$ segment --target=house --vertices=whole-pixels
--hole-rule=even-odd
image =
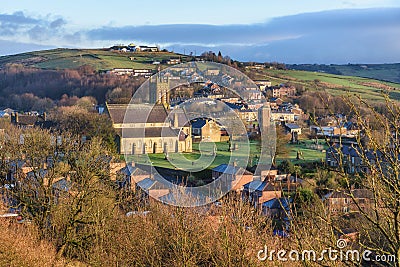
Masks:
[[[274,97],[270,98],[269,100],[271,104],[271,108],[274,107],[276,107],[273,109],[278,109],[279,106],[283,104],[284,101],[280,98]]]
[[[109,70],[105,73],[120,76],[124,76],[143,77],[148,78],[152,76],[154,73],[155,72],[151,69],[142,69],[124,68],[116,68]]]
[[[108,71],[107,70],[107,74],[112,74],[121,76],[124,75],[129,75],[129,76],[133,75],[133,69],[131,68],[115,68],[113,69],[112,69]]]
[[[301,128],[298,124],[292,123],[285,123],[285,128],[287,132],[291,134],[296,133],[298,134],[296,135],[300,135],[301,133]]]
[[[136,190],[141,190],[148,197],[150,197],[158,200],[164,196],[169,195],[170,191],[164,184],[157,181],[157,179],[164,179],[161,177],[157,178],[153,177],[155,178],[146,178],[136,183]]]
[[[52,188],[53,193],[55,197],[55,201],[58,201],[60,198],[73,195],[77,193],[76,192],[73,188],[73,184],[70,179],[64,178],[62,178],[53,183]]]
[[[273,181],[275,182],[276,186],[280,188],[283,192],[292,193],[292,192],[296,192],[298,188],[302,186],[303,182],[303,180],[299,178],[295,177],[290,174],[278,174],[277,176],[276,174]]]
[[[36,126],[38,127],[47,128],[51,128],[55,126],[55,122],[47,120],[47,116],[45,112],[42,115],[26,113],[28,114],[20,114],[17,112],[13,112],[11,115],[11,123],[20,128],[32,128]]]
[[[242,95],[243,97],[246,101],[255,100],[262,100],[263,98],[262,92],[260,90],[256,89],[250,89],[242,91]]]
[[[268,180],[253,180],[243,186],[242,195],[242,199],[252,204],[256,208],[260,208],[261,204],[269,200],[273,199],[277,197],[281,197],[282,191],[278,183]]]
[[[151,77],[154,73],[155,72],[151,69],[134,69],[132,75],[132,76],[137,77],[142,77],[147,78]]]
[[[387,158],[382,151],[370,149],[362,149],[358,146],[353,144],[349,145],[344,145],[334,144],[326,150],[325,159],[326,163],[329,167],[336,168],[342,166],[345,172],[350,174],[359,173],[369,174],[373,171],[374,167],[380,171],[384,174],[391,173],[391,164]],[[393,152],[389,152],[392,158],[400,161],[400,154],[397,152],[391,151]]]
[[[229,108],[235,111],[247,110],[246,109],[246,108],[243,104],[235,102],[230,102],[222,100]]]
[[[221,138],[221,128],[214,120],[208,119],[199,119],[197,120],[192,122],[192,133],[193,137],[195,140],[199,140],[213,142],[220,142]]]
[[[249,109],[245,109],[243,110],[235,110],[237,113],[239,117],[245,124],[249,122],[252,122],[257,121],[258,117],[258,111]]]
[[[294,123],[285,123],[284,128],[285,126],[286,133],[291,135],[291,143],[298,143],[299,137],[299,136],[301,133],[301,127],[298,125]]]
[[[267,90],[270,90],[272,93],[272,97],[282,98],[283,97],[292,97],[296,95],[296,88],[293,86],[279,86],[275,87],[271,87]]]
[[[156,46],[147,46],[141,45],[143,46],[136,46],[135,49],[136,52],[158,52],[159,50],[160,49]]]
[[[373,194],[370,190],[364,189],[354,189],[350,191],[343,190],[341,191],[334,191],[329,193],[322,198],[327,208],[330,212],[335,214],[344,213],[359,212],[360,210],[367,211],[374,203],[374,198]],[[359,205],[360,209],[356,206]]]
[[[326,161],[327,166],[334,168],[339,167],[340,163],[345,168],[345,172],[352,174],[362,172],[368,172],[368,168],[363,163],[361,156],[362,151],[359,147],[355,147],[346,145],[338,146],[340,145],[333,145],[326,150],[325,163]]]
[[[305,120],[309,119],[309,115],[304,113],[304,111],[300,108],[298,104],[295,104],[295,105],[291,107],[290,111],[294,113],[295,115],[295,120],[299,120],[300,119]]]
[[[278,198],[274,198],[264,202],[261,206],[262,208],[262,213],[263,215],[275,218],[285,219],[289,219],[291,216],[291,205],[293,201],[293,198],[280,197]]]
[[[13,111],[10,113],[5,110],[1,111],[0,112],[0,118],[8,118],[12,112],[15,112]]]
[[[181,59],[178,57],[170,57],[172,58],[168,59],[166,63],[169,65],[174,65],[179,64],[181,63]]]
[[[137,187],[137,183],[145,179],[150,177],[149,173],[135,166],[134,163],[129,163],[131,164],[128,164],[117,172],[116,182],[119,188],[124,189],[135,191]]]
[[[117,136],[117,145],[119,153],[129,155],[133,154],[164,153],[192,152],[191,130],[190,125],[186,119],[181,118],[186,116],[183,112],[179,112],[171,118],[168,116],[168,112],[164,106],[160,104],[132,104],[126,105],[110,104],[106,103],[107,113],[110,117]]]
[[[253,64],[255,65],[251,65],[245,66],[246,69],[261,70],[265,68],[265,65],[263,64]]]
[[[346,136],[347,134],[347,130],[345,127],[329,126],[318,126],[312,125],[314,126],[310,126],[310,132],[315,135],[318,136],[330,137],[337,136]]]
[[[216,76],[220,74],[220,69],[215,69],[212,68],[205,70],[205,75],[208,76]]]
[[[268,80],[254,80],[254,81],[261,91],[265,91],[266,89],[267,88],[272,86],[272,82]]]
[[[260,163],[256,166],[260,169],[260,179],[264,180],[267,179],[271,179],[275,178],[278,174],[278,170],[276,167],[267,165]]]
[[[253,179],[253,174],[239,166],[227,164],[222,164],[212,169],[212,176],[213,180],[219,179],[221,181],[231,190],[238,192],[242,190],[243,186],[248,183]]]
[[[294,122],[295,120],[295,115],[294,113],[290,111],[272,110],[271,113],[271,120],[277,122]]]

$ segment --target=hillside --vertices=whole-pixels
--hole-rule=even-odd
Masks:
[[[264,70],[258,70],[253,74],[248,73],[254,79],[267,79],[271,81],[273,85],[289,82],[297,87],[301,87],[306,90],[315,91],[325,91],[335,96],[346,94],[355,94],[362,95],[363,98],[373,101],[378,101],[383,99],[381,94],[382,90],[388,91],[391,98],[400,100],[400,83],[395,83],[382,81],[366,78],[351,76],[337,75],[325,73],[295,70],[282,70],[266,69]]]
[[[350,76],[355,76],[369,78],[385,81],[400,83],[400,63],[395,64],[358,64],[336,65],[332,64],[330,65],[308,64],[291,65],[287,65],[288,69],[311,71],[316,72],[323,72],[333,74],[345,75]]]
[[[290,82],[297,87],[312,91],[325,91],[333,95],[354,94],[360,94],[366,99],[373,101],[382,101],[381,90],[389,91],[390,96],[394,99],[400,100],[400,64],[383,64],[379,65],[287,65],[288,70],[282,70],[266,68],[262,70],[242,70],[253,79],[267,79],[272,81],[273,85]],[[67,71],[71,69],[77,69],[82,66],[91,66],[94,70],[99,71],[117,68],[151,69],[155,71],[160,67],[152,62],[161,62],[161,68],[167,67],[166,61],[171,58],[180,58],[182,62],[191,61],[192,57],[169,52],[130,52],[110,51],[106,49],[55,49],[51,50],[36,51],[20,54],[0,57],[0,69],[9,64],[16,64],[36,68],[41,71],[54,70]],[[124,87],[117,82],[101,90],[97,85],[96,97],[99,101],[103,101],[104,97],[102,92],[106,92],[118,85]],[[55,96],[48,96],[44,94],[40,94],[36,91],[23,90],[19,93],[32,93],[41,97],[49,97],[56,100],[65,92],[61,92]],[[78,96],[93,95],[87,91],[83,92],[84,88],[80,88]],[[67,84],[75,84],[80,82],[68,79]],[[358,76],[373,76],[378,80]],[[383,81],[390,80],[398,81],[398,83]],[[10,86],[8,91],[16,93]],[[12,85],[12,78],[6,86]],[[308,69],[309,71],[295,69]],[[27,83],[32,84],[34,80]],[[71,88],[79,87],[75,85]]]
[[[105,70],[115,68],[138,68],[156,69],[157,65],[151,64],[155,61],[161,62],[169,59],[172,57],[181,57],[183,61],[187,58],[181,55],[169,52],[158,52],[154,53],[144,52],[138,52],[132,53],[128,52],[110,51],[106,49],[55,49],[53,50],[47,50],[31,52],[8,56],[4,56],[0,57],[0,68],[4,67],[7,64],[20,64],[25,66],[34,67],[42,69],[74,69],[84,65],[88,65],[92,67],[96,70]]]

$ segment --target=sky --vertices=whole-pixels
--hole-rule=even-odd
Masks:
[[[287,63],[387,63],[400,62],[400,0],[346,0],[342,1],[320,0],[266,0],[240,1],[236,0],[170,1],[153,0],[149,2],[143,1],[102,1],[98,0],[42,1],[20,0],[18,1],[2,1],[0,8],[0,55],[5,55],[28,51],[60,47],[81,48],[109,47],[115,44],[130,44],[158,45],[169,50],[182,53],[192,53],[198,55],[205,51],[219,51],[237,60],[262,62],[269,61],[277,61]]]

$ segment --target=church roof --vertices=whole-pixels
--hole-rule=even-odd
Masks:
[[[123,128],[122,133],[124,138],[133,138],[137,137],[138,138],[143,137],[141,138],[148,137],[178,137],[179,133],[179,130],[175,130],[170,127],[146,127],[145,129],[143,128]]]
[[[164,123],[168,116],[167,112],[163,105],[141,104],[117,105],[111,104],[107,104],[107,109],[112,121],[114,124],[131,123]]]

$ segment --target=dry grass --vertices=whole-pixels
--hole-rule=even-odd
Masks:
[[[0,223],[0,266],[65,266],[65,262],[56,258],[56,251],[54,247],[51,243],[45,241],[39,240],[38,235],[35,229],[32,225],[22,224],[18,224],[15,222],[11,222],[2,220]]]

